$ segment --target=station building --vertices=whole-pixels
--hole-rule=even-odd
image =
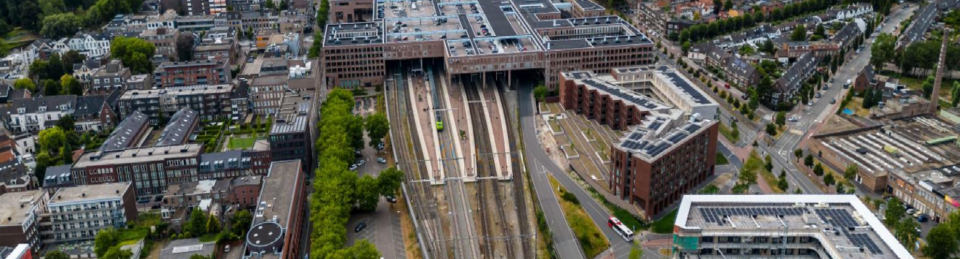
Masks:
[[[348,0],[331,2],[331,20],[338,23],[326,25],[323,38],[323,62],[328,86],[349,87],[380,85],[384,83],[387,64],[395,61],[425,59],[441,59],[449,82],[452,75],[469,74],[481,74],[484,81],[488,72],[496,73],[508,81],[512,81],[512,71],[525,70],[541,71],[547,86],[553,88],[559,84],[559,74],[564,71],[586,70],[598,73],[610,73],[612,68],[653,64],[653,42],[632,25],[616,16],[606,16],[604,8],[588,0],[557,2],[544,0],[476,1],[452,2],[372,0],[372,6]]]

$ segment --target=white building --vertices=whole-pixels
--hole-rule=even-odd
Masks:
[[[109,54],[110,46],[110,38],[103,34],[96,34],[82,33],[78,32],[75,36],[70,38],[68,44],[71,50],[75,50],[88,57],[101,57]]]
[[[673,258],[837,258],[863,259],[910,259],[914,258],[899,242],[864,203],[854,195],[685,195],[679,207],[674,227]]]
[[[136,218],[135,196],[131,182],[121,182],[61,188],[50,199],[48,205],[51,227],[50,233],[40,232],[43,236],[43,243],[54,243],[93,240],[99,231],[108,228],[120,229],[126,226],[128,220]]]
[[[77,97],[74,95],[64,95],[60,96],[48,96],[14,100],[11,106],[0,108],[0,115],[6,128],[13,132],[14,134],[28,132],[37,132],[45,129],[54,126],[59,119],[65,115],[72,114],[76,108],[76,101]]]

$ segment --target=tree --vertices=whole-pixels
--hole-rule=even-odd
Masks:
[[[781,190],[785,191],[789,188],[789,184],[786,178],[787,177],[780,177],[777,183],[778,188]]]
[[[30,91],[32,93],[36,93],[36,86],[33,81],[27,78],[20,78],[22,79],[17,79],[14,84],[14,88],[17,89],[26,89]]]
[[[803,150],[799,148],[795,150],[794,151],[794,155],[797,159],[798,163],[800,160],[803,156]]]
[[[205,228],[205,232],[208,233],[219,233],[221,230],[221,224],[219,220],[214,216],[209,216]]]
[[[932,76],[928,76],[926,80],[922,83],[922,89],[924,97],[928,99],[932,100],[931,95],[932,95],[933,87],[935,83],[935,78],[931,75]]]
[[[276,8],[275,3],[271,0],[267,0],[265,3],[265,7],[268,9],[274,9]]]
[[[60,14],[55,14],[44,17],[42,21],[42,29],[40,30],[40,34],[46,37],[53,38],[69,37],[75,34],[78,29],[82,27],[82,23],[81,18],[72,13],[58,13]]]
[[[280,0],[279,8],[277,9],[282,10],[287,10],[288,6],[287,7],[287,2],[284,0]]]
[[[199,254],[194,254],[189,257],[189,259],[217,259],[212,256],[205,256],[201,254],[197,253]]]
[[[60,95],[74,95],[83,96],[83,88],[79,81],[72,76],[68,74],[64,74],[64,75],[60,77]]]
[[[252,223],[253,218],[250,212],[246,210],[240,210],[231,218],[230,222],[232,223],[231,230],[235,235],[243,237],[249,228]]]
[[[917,229],[919,228],[919,224],[911,217],[908,217],[901,220],[897,225],[895,229],[895,235],[897,239],[900,243],[906,247],[912,247],[918,238],[918,234]]]
[[[855,164],[851,164],[845,169],[844,174],[844,178],[851,180],[855,178],[857,173],[859,170],[857,165]]]
[[[685,56],[687,54],[691,47],[691,44],[689,40],[683,42],[682,47],[681,49]]]
[[[823,178],[826,186],[830,186],[836,183],[836,179],[834,178],[833,174],[826,174]],[[819,164],[818,165],[819,167]]]
[[[791,42],[792,41],[805,41],[807,40],[807,36],[806,34],[807,32],[803,24],[800,24],[796,26],[796,27],[793,31],[790,37]]]
[[[786,112],[782,111],[781,111],[777,113],[776,122],[777,125],[781,127],[785,126],[786,122]]]
[[[73,64],[82,62],[86,60],[86,56],[82,54],[75,50],[70,50],[63,54],[61,58],[63,66],[63,70],[65,74],[72,74],[76,71],[73,70]]]
[[[767,133],[771,136],[772,136],[776,135],[777,131],[777,130],[776,126],[772,123],[769,123],[765,125],[766,133]]]
[[[365,211],[373,211],[376,209],[378,201],[379,201],[380,193],[377,180],[368,174],[359,178],[356,183],[357,198],[360,210]]]
[[[384,196],[396,196],[396,191],[400,188],[400,184],[403,179],[403,172],[394,167],[391,167],[380,172],[379,176],[377,178],[380,194]]]
[[[876,37],[872,46],[871,47],[871,51],[870,62],[873,66],[875,71],[879,72],[883,69],[883,64],[892,60],[895,53],[894,48],[896,44],[896,38],[890,34],[886,33],[882,33]]]
[[[203,212],[200,208],[194,208],[187,223],[184,228],[184,233],[189,233],[189,237],[198,237],[206,234],[207,214]]]
[[[46,259],[70,259],[69,255],[58,250],[54,250],[49,252],[43,257]]]
[[[733,7],[733,2],[730,0],[728,0],[724,2],[723,10],[728,11],[732,9]]]
[[[813,170],[816,175],[819,176],[823,176],[824,172],[824,168],[823,167],[820,163],[816,163]]]
[[[175,45],[177,56],[179,61],[189,61],[193,59],[194,52],[194,48],[195,36],[191,33],[182,33],[176,40],[176,47]]]
[[[773,167],[772,160],[772,158],[770,154],[767,154],[764,158],[764,168],[768,171],[772,171]]]
[[[382,142],[382,140],[389,132],[390,127],[389,122],[386,117],[383,113],[378,112],[371,115],[366,118],[365,127],[367,132],[370,139],[369,146],[374,146]]]
[[[381,255],[374,245],[365,239],[362,239],[353,246],[345,249],[338,250],[326,259],[376,259],[381,258]]]
[[[923,254],[932,259],[947,259],[957,252],[958,248],[958,244],[954,236],[955,234],[947,224],[940,224],[931,229],[926,238],[927,245],[923,247]],[[913,247],[912,242],[908,244],[904,244],[905,247]],[[916,237],[911,238],[915,241]],[[899,240],[899,233],[898,236],[898,241]]]
[[[29,66],[28,71],[28,76],[38,82],[41,82],[42,79],[49,79],[48,72],[48,62],[40,59],[37,59]]]
[[[549,91],[546,86],[545,86],[541,84],[536,87],[535,87],[533,92],[536,100],[539,102],[543,102]]]
[[[719,14],[723,6],[723,2],[720,0],[713,0],[713,13],[715,14]]]
[[[905,214],[906,210],[900,200],[896,198],[891,198],[886,205],[884,224],[891,228],[895,227],[896,225],[903,216]]]
[[[110,248],[114,247],[118,244],[119,240],[119,232],[112,228],[108,228],[99,231],[96,235],[94,245],[94,251],[98,256],[98,258],[102,258],[107,252]]]
[[[952,89],[951,100],[951,105],[956,108],[959,103],[960,105],[960,82],[954,82]]]
[[[110,48],[111,57],[119,58],[125,66],[129,67],[135,74],[146,73],[152,72],[152,63],[150,62],[148,57],[152,57],[155,52],[155,46],[147,41],[138,38],[128,37],[117,37],[112,40]]]
[[[807,154],[807,155],[804,159],[804,165],[808,167],[810,167],[814,165],[814,160],[811,154]]]
[[[46,72],[47,77],[43,79],[46,79],[58,80],[64,73],[63,69],[64,65],[61,58],[59,53],[53,53],[48,60],[48,63],[46,67],[47,73]]]
[[[815,30],[814,35],[820,36],[822,38],[827,38],[824,27],[823,26],[821,22],[820,24],[818,24]]]
[[[133,256],[132,252],[126,249],[123,249],[119,246],[114,246],[107,250],[107,251],[104,255],[104,256],[98,258],[109,259],[129,259]]]
[[[61,147],[64,147],[69,145],[66,133],[61,128],[57,127],[52,127],[40,131],[37,143],[39,147],[38,150],[40,152],[52,152],[50,151],[58,152]]]
[[[56,126],[65,132],[73,132],[75,129],[75,121],[72,117],[72,115],[67,114],[69,115],[65,115],[58,120]],[[66,134],[69,135],[69,133]]]

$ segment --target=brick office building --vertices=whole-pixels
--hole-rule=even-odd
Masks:
[[[300,257],[302,240],[301,240],[304,206],[298,206],[306,200],[305,176],[303,172],[300,160],[272,162],[268,175],[264,177],[257,207],[254,214],[254,219],[250,229],[246,236],[242,258],[247,259],[253,258],[262,259],[294,259]]]
[[[154,86],[160,88],[179,86],[206,85],[227,84],[231,83],[231,70],[227,61],[219,60],[197,60],[199,61],[179,62],[164,62],[154,70]]]
[[[0,195],[0,246],[14,247],[20,244],[29,244],[31,251],[35,254],[39,254],[42,248],[42,244],[38,228],[40,214],[46,211],[49,198],[48,192],[41,190],[29,190],[31,191],[7,193]]]

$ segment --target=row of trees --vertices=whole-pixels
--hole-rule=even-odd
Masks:
[[[72,7],[66,5],[65,0],[39,0],[40,13],[34,18],[42,22],[40,32],[44,37],[58,38],[75,34],[77,30],[84,27],[91,28],[95,28],[112,18],[117,14],[126,13],[130,13],[138,9],[143,0],[99,0],[93,3],[87,3]]]
[[[374,210],[380,195],[395,195],[403,176],[402,172],[394,168],[386,169],[376,179],[367,174],[361,177],[346,168],[354,161],[354,150],[363,146],[363,119],[352,114],[355,103],[352,92],[342,89],[333,89],[320,109],[323,116],[318,124],[319,134],[316,145],[318,151],[319,167],[316,172],[314,184],[314,192],[310,198],[311,220],[313,224],[311,252],[311,258],[364,258],[375,259],[381,256],[374,246],[365,240],[358,241],[353,247],[345,248],[346,237],[345,226],[356,203],[361,210]]]
[[[723,19],[713,22],[694,25],[682,31],[677,35],[667,35],[672,40],[683,42],[689,41],[696,42],[748,28],[758,25],[763,22],[776,22],[786,20],[798,16],[810,13],[824,10],[837,3],[836,0],[808,0],[790,4],[781,8],[775,9],[765,15],[764,12],[757,10],[751,13],[746,13],[740,16]]]

